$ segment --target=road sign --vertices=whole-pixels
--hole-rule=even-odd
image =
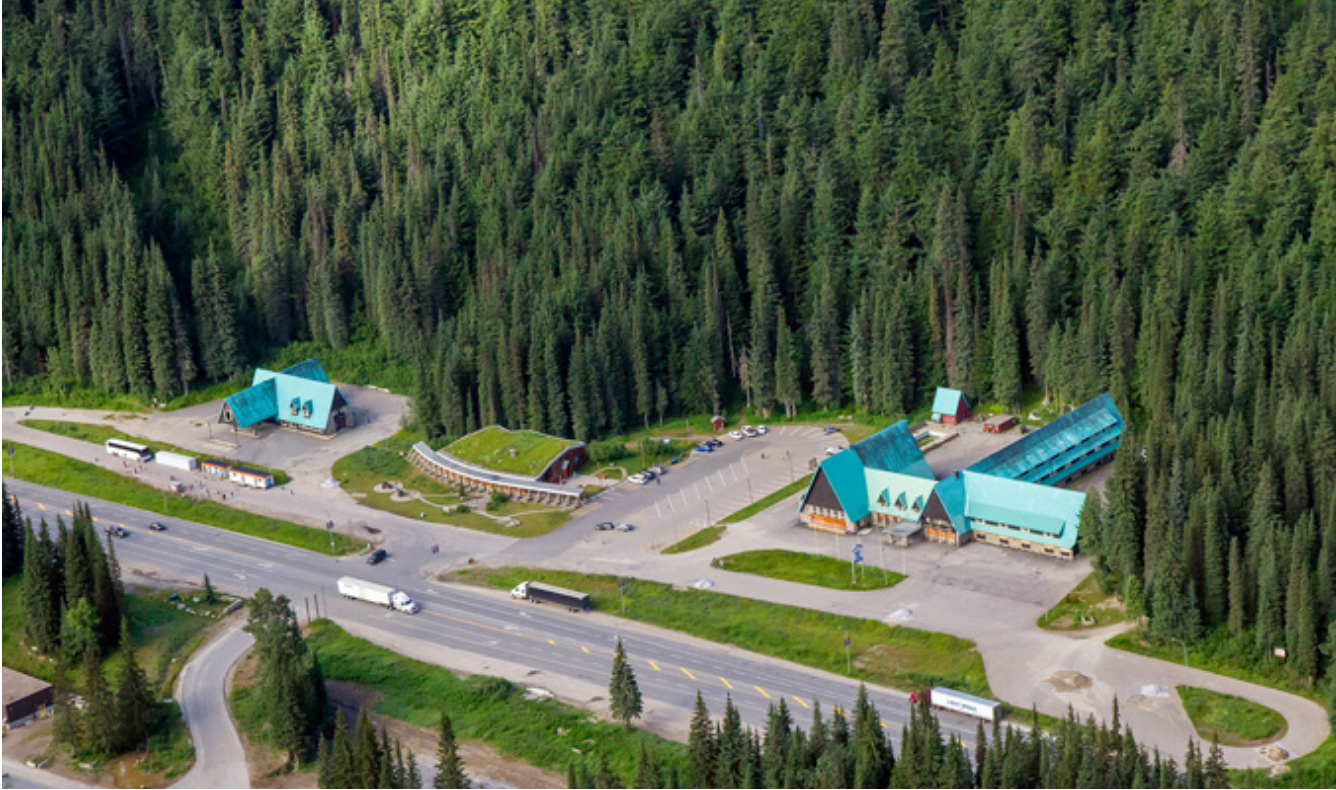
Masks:
[[[864,561],[862,544],[855,544],[852,551],[853,562],[856,564]]]
[[[846,648],[850,646],[851,642],[851,641],[850,637],[846,634],[844,638],[844,645]]]

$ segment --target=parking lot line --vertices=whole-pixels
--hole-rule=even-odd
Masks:
[[[727,482],[724,477],[720,469],[718,473],[721,481],[721,486],[725,488],[727,487]]]
[[[730,463],[729,468],[730,472],[733,476],[734,482],[738,482],[738,478],[735,464]]]

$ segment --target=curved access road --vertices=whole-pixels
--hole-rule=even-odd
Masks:
[[[180,788],[249,788],[249,773],[242,744],[230,716],[226,695],[227,679],[232,668],[254,643],[254,638],[238,624],[198,652],[183,670],[179,682],[179,696],[185,721],[191,733],[196,753],[195,766],[173,787]]]

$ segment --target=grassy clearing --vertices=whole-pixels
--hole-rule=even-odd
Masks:
[[[1202,639],[1188,645],[1188,660],[1191,667],[1288,692],[1327,706],[1327,701],[1318,690],[1291,674],[1284,660],[1267,658],[1257,659],[1251,630],[1237,636],[1231,635],[1225,626],[1220,626],[1209,633]],[[1108,646],[1175,663],[1182,663],[1184,659],[1183,649],[1180,643],[1162,643],[1149,639],[1140,628],[1121,633],[1105,641]]]
[[[719,541],[726,530],[726,526],[711,526],[698,531],[679,542],[662,550],[661,554],[677,554],[705,547]]]
[[[6,383],[3,396],[3,407],[44,406],[136,412],[148,411],[149,405],[148,400],[129,395],[110,393],[73,382],[55,382],[46,377],[30,377],[21,379],[12,379]]]
[[[665,584],[630,578],[626,588],[626,617],[838,674],[846,674],[846,657],[843,642],[846,631],[850,639],[854,678],[908,690],[939,684],[976,694],[991,695],[982,661],[973,643],[952,636],[819,611],[699,590],[676,590]],[[612,614],[620,611],[616,576],[511,567],[463,569],[448,575],[447,579],[509,590],[521,581],[536,580],[590,593],[594,608]]]
[[[125,432],[113,425],[41,420],[22,420],[19,424],[38,430],[103,446],[108,439],[121,439],[149,446],[155,451],[167,451],[195,457],[202,461],[208,459],[207,455],[165,443],[136,436]],[[246,463],[247,468],[272,474],[277,487],[291,482],[291,477],[283,471]]]
[[[496,520],[475,512],[445,511],[440,507],[457,505],[465,501],[457,487],[449,486],[419,471],[399,454],[420,439],[402,430],[393,437],[339,459],[333,467],[333,475],[349,493],[356,494],[363,505],[394,514],[431,523],[457,526],[490,533],[520,538],[534,537],[545,534],[570,520],[570,512],[565,510],[546,510],[540,505],[510,502],[492,511],[490,515],[518,517],[520,524],[509,528]],[[376,493],[375,486],[386,481],[397,481],[407,490],[420,492],[427,500],[395,501],[390,493]]]
[[[530,431],[507,431],[497,426],[489,426],[457,440],[446,447],[445,451],[465,461],[494,470],[529,476],[537,476],[555,456],[576,442],[556,438]]]
[[[768,509],[783,500],[805,490],[813,475],[806,475],[774,492],[739,510],[721,519],[718,523],[729,524],[742,521]]]
[[[873,590],[891,587],[905,579],[903,575],[881,569],[863,567],[858,571],[856,582],[847,562],[833,557],[782,550],[756,550],[726,556],[719,559],[719,567],[732,572],[749,573],[765,577],[840,590]]]
[[[1177,686],[1177,691],[1185,709],[1199,736],[1208,742],[1217,737],[1223,746],[1251,746],[1272,741],[1284,734],[1287,725],[1283,716],[1270,708],[1239,697],[1190,686]]]
[[[1054,631],[1073,631],[1104,627],[1125,620],[1124,608],[1116,597],[1107,595],[1100,590],[1093,572],[1082,581],[1061,601],[1037,620],[1037,626]]]
[[[1263,788],[1336,788],[1336,736],[1329,736],[1315,751],[1287,762],[1289,770],[1274,777],[1266,771],[1234,769],[1230,771],[1230,787]]]
[[[685,754],[684,745],[614,723],[597,721],[592,714],[552,699],[525,700],[521,689],[502,679],[480,675],[461,679],[447,669],[411,659],[348,634],[328,620],[316,620],[307,641],[319,653],[322,670],[327,679],[357,683],[379,694],[375,712],[425,728],[436,728],[442,710],[449,711],[459,740],[479,739],[489,743],[504,754],[542,768],[563,772],[577,750],[587,754],[607,753],[612,770],[629,786],[640,742],[648,741],[665,762],[681,764]]]
[[[236,509],[211,501],[175,496],[164,499],[163,491],[125,477],[102,467],[30,446],[7,441],[3,444],[5,455],[4,473],[19,479],[176,518],[192,521],[325,554],[341,555],[357,550],[362,544],[345,535],[334,533],[332,551],[330,537],[325,531],[278,520]],[[10,448],[14,448],[14,456],[7,455]]]

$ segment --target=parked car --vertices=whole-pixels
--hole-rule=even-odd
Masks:
[[[729,437],[734,440],[741,440],[745,438],[745,436],[742,431],[738,430],[734,430],[729,432]]]
[[[122,527],[118,526],[110,526],[106,528],[106,533],[109,537],[128,538],[130,535],[129,531]]]
[[[764,425],[760,425],[755,427],[758,434],[763,435],[768,434],[768,427]]]
[[[367,557],[367,564],[372,565],[378,564],[387,558],[388,554],[385,549],[376,549]]]
[[[597,531],[609,531],[614,528],[614,524],[611,522],[600,522],[595,525],[594,530]]]
[[[653,467],[652,470],[656,476],[666,474],[668,469],[661,464],[660,464]]]
[[[695,452],[702,453],[712,453],[714,448],[708,445],[700,444],[702,445],[697,445],[693,448]]]
[[[636,473],[631,475],[627,478],[628,482],[640,485],[647,483],[651,478],[642,473]]]
[[[634,530],[635,528],[632,524],[626,523],[618,523],[614,528],[616,531],[629,532]]]
[[[828,446],[823,450],[827,456],[832,456],[842,451],[843,448],[836,446]]]
[[[152,522],[147,525],[150,530],[162,532],[167,530],[167,527],[163,524],[159,522]]]
[[[753,427],[749,425],[744,425],[741,429],[744,435],[748,437],[754,437],[758,435],[757,430]]]
[[[717,438],[712,438],[703,443],[712,448],[719,448],[724,446],[724,442]]]
[[[824,433],[827,435],[838,433],[839,429],[834,426],[828,426],[824,429]]]

